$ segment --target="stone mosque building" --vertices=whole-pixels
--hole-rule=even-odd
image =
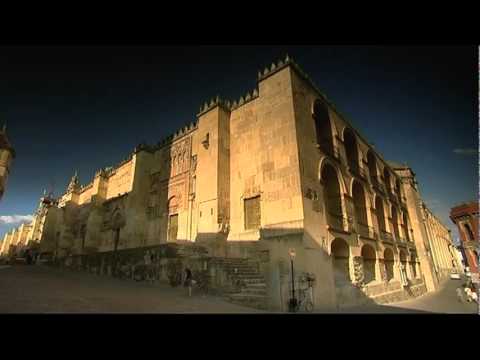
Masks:
[[[330,309],[372,301],[380,303],[396,301],[435,290],[451,271],[459,266],[448,229],[424,206],[413,170],[407,166],[387,161],[334,106],[289,56],[258,73],[257,88],[234,102],[214,99],[202,106],[195,121],[155,145],[138,145],[130,156],[116,166],[99,170],[88,185],[80,185],[76,174],[71,180],[64,194],[56,199],[46,195],[42,198],[33,222],[20,232],[28,232],[24,243],[39,244],[42,251],[55,253],[60,259],[70,255],[105,254],[124,249],[143,249],[171,243],[200,246],[207,250],[210,261],[221,259],[245,270],[245,286],[230,298],[253,304],[260,302],[268,309],[285,310],[291,293],[290,250],[295,249],[294,261],[296,288],[301,287],[301,277],[306,274],[314,278],[313,296],[316,309]],[[5,236],[10,243],[21,237],[18,230]]]
[[[2,198],[5,191],[8,177],[10,172],[11,164],[15,156],[15,151],[11,144],[10,144],[9,140],[7,136],[6,126],[5,123],[0,131],[0,202]]]

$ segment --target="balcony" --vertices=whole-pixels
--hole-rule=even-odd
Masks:
[[[398,195],[392,192],[391,189],[388,189],[388,198],[395,203],[399,204],[400,203]]]
[[[380,181],[378,176],[370,176],[371,182],[373,187],[377,190],[385,194],[386,192],[384,186]]]
[[[352,222],[342,215],[329,212],[327,212],[328,216],[327,217],[327,222],[330,228],[334,230],[346,232],[351,232],[353,227],[353,226]]]
[[[366,180],[367,178],[367,176],[365,171],[363,168],[359,167],[359,165],[355,163],[356,164],[351,163],[353,164],[348,164],[348,169],[350,173],[351,174],[357,176]]]
[[[366,224],[361,223],[357,223],[357,229],[356,227],[357,232],[360,236],[372,239],[377,239],[378,237],[378,235],[376,231],[373,227],[369,226]]]
[[[338,160],[340,160],[340,153],[338,147],[334,144],[332,139],[323,139],[318,145],[317,143],[317,148],[318,148],[326,154]]]
[[[390,243],[394,243],[394,239],[392,234],[386,231],[382,230],[380,230],[380,236],[382,241]]]

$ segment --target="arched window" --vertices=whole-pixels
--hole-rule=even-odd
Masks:
[[[386,188],[387,192],[390,193],[391,193],[391,179],[389,170],[385,167],[384,170],[383,175]]]
[[[379,230],[384,232],[386,231],[386,227],[384,211],[383,203],[382,199],[378,196],[376,196],[375,203],[375,207],[377,220],[378,222]]]
[[[370,176],[372,183],[374,183],[378,182],[377,177],[378,176],[377,169],[376,159],[374,154],[373,151],[369,150],[368,149],[367,156],[367,163]]]
[[[173,196],[168,200],[167,205],[167,210],[169,214],[173,214],[178,212],[178,200],[177,196]]]
[[[316,137],[317,142],[324,151],[332,155],[334,154],[333,136],[330,118],[327,105],[322,101],[317,99],[314,104],[313,113],[313,118],[315,123]]]
[[[394,276],[394,257],[393,252],[390,248],[386,248],[384,252],[384,258],[386,277],[387,281],[393,280]]]
[[[410,264],[412,272],[412,276],[413,278],[417,278],[417,260],[415,254],[412,253],[410,260]]]
[[[403,226],[405,237],[408,240],[406,241],[410,241],[409,231],[409,227],[408,218],[406,211],[404,211],[403,214]]]
[[[348,166],[351,172],[358,174],[359,167],[358,162],[358,148],[356,138],[352,130],[346,128],[344,132],[344,142],[346,154],[347,158]]]
[[[401,180],[397,179],[395,181],[395,191],[398,197],[401,198],[401,188],[400,181]]]
[[[350,270],[349,260],[350,256],[349,251],[349,247],[345,240],[338,238],[332,242],[331,246],[331,250],[335,280],[337,285],[346,283],[350,281]]]
[[[407,265],[408,267],[407,260],[407,256],[405,251],[401,249],[399,252],[400,263],[401,265],[401,271],[402,269],[404,276],[405,274],[405,278],[407,277],[406,275]]]
[[[341,198],[340,187],[339,181],[335,169],[331,165],[327,164],[322,168],[321,178],[323,183],[323,189],[326,208],[327,218],[328,224],[333,227],[339,229],[343,229],[343,215]]]
[[[376,280],[375,270],[376,260],[376,255],[375,251],[373,247],[369,245],[364,245],[361,251],[361,255],[363,259],[364,269],[364,280],[367,285],[368,283]]]
[[[368,227],[368,223],[366,209],[366,202],[365,193],[362,185],[358,181],[354,181],[352,189],[353,200],[355,213],[355,217],[357,224],[357,230],[361,235],[365,236],[369,235]]]
[[[392,225],[395,236],[398,240],[400,239],[400,235],[398,223],[398,214],[396,209],[395,206],[392,205],[391,209],[392,211]]]
[[[472,230],[470,226],[470,224],[466,223],[465,222],[464,226],[466,230],[468,237],[468,241],[475,241],[475,237]]]

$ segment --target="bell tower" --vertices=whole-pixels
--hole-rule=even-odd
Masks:
[[[11,145],[8,139],[6,131],[6,124],[4,124],[0,130],[0,200],[1,200],[5,191],[7,180],[9,175],[12,162],[15,156],[15,151]]]

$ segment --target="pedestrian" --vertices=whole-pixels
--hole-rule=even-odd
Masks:
[[[472,301],[472,295],[471,295],[472,293],[470,288],[468,287],[467,286],[464,290],[467,297],[467,301],[470,302]]]
[[[27,265],[30,265],[31,263],[31,257],[30,250],[27,249],[25,252],[25,256]]]
[[[401,283],[403,287],[409,286],[408,285],[408,281],[407,279],[405,266],[402,264],[400,264],[400,271]]]
[[[144,256],[145,270],[146,280],[148,281],[152,281],[151,272],[151,257],[150,252],[151,251],[147,250]]]
[[[478,304],[478,295],[476,291],[474,290],[476,289],[472,289],[471,294],[471,296],[472,300]]]
[[[184,287],[187,287],[188,289],[189,298],[190,296],[191,298],[192,286],[192,274],[191,270],[187,267],[186,269],[185,267],[185,276]]]
[[[462,288],[458,287],[456,290],[458,302],[459,300],[462,303],[464,303],[464,299],[463,292]]]

